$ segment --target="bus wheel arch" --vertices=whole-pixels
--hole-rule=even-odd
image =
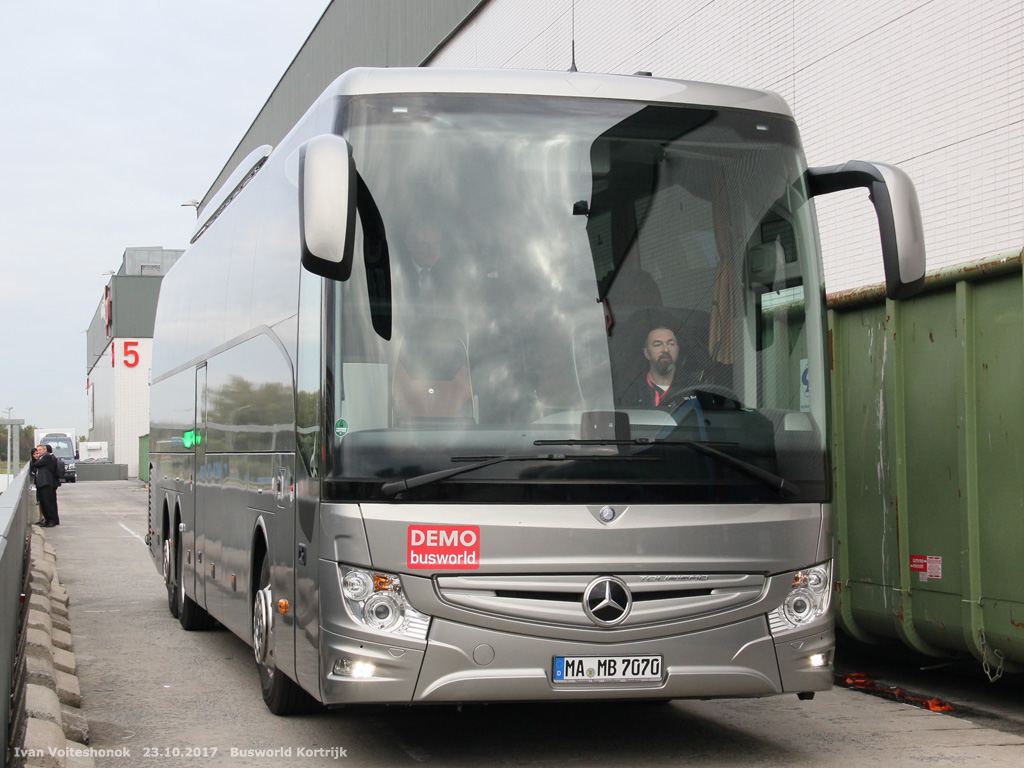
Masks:
[[[177,610],[177,617],[183,629],[187,631],[193,631],[211,629],[215,624],[213,618],[205,610],[186,594],[184,574],[184,548],[182,544],[181,530],[181,514],[180,507],[176,503],[175,523],[173,531],[174,541],[172,548],[175,556],[177,584],[175,591],[175,599]]]
[[[261,518],[254,535],[252,569],[252,585],[250,591],[251,619],[253,653],[258,672],[262,697],[269,710],[275,715],[288,715],[309,712],[317,708],[317,702],[304,690],[284,673],[277,669],[274,660],[274,635],[276,607],[271,578],[271,560],[266,532]]]
[[[250,569],[249,603],[252,608],[261,577],[260,570],[263,560],[269,558],[268,538],[265,525],[261,515],[256,521],[252,537]]]

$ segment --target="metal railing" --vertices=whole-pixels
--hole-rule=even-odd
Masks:
[[[12,703],[17,676],[16,672],[20,651],[23,646],[28,604],[28,550],[29,542],[28,513],[29,499],[28,468],[27,464],[0,497],[0,726],[2,730],[2,747],[0,751],[0,768],[7,768],[11,763]]]

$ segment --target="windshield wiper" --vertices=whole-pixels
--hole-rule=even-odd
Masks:
[[[451,461],[469,461],[474,462],[454,468],[427,473],[402,480],[386,483],[380,489],[385,496],[393,496],[405,491],[499,463],[518,461],[561,461],[578,459],[599,460],[662,460],[658,457],[641,457],[614,455],[598,455],[554,453],[550,454],[533,454],[478,457],[452,457]],[[600,444],[595,442],[590,444]]]
[[[636,438],[627,440],[536,440],[534,445],[557,445],[562,446],[585,445],[677,445],[686,446],[729,465],[773,490],[786,497],[793,497],[799,495],[800,491],[799,487],[790,481],[753,464],[718,450],[708,443],[694,440]],[[735,443],[716,443],[720,445],[738,445]]]

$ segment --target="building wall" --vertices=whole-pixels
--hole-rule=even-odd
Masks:
[[[1022,249],[1024,233],[1024,0],[864,0],[855,4],[842,0],[588,0],[575,3],[575,59],[579,70],[630,74],[642,70],[661,76],[769,89],[780,93],[794,110],[810,165],[829,165],[855,159],[889,162],[903,167],[915,181],[922,206],[929,269]],[[574,3],[542,0],[489,0],[427,62],[431,66],[569,69]],[[859,190],[817,200],[828,290],[842,290],[883,280],[877,229],[865,192]]]
[[[88,435],[80,438],[92,442],[108,442],[108,457],[115,461],[114,410],[114,370],[111,365],[111,345],[108,344],[98,355],[94,366],[88,371],[87,380]]]
[[[139,437],[149,433],[150,373],[152,354],[152,338],[114,338],[101,355],[89,374],[90,430],[86,439],[91,442],[108,442],[108,457],[114,463],[127,465],[129,477],[138,477],[138,453]]]
[[[117,353],[114,368],[114,442],[117,447],[114,455],[116,463],[128,465],[128,477],[139,477],[139,438],[149,433],[150,397],[149,375],[152,357],[152,337],[131,339],[115,339],[113,346]],[[124,355],[125,341],[128,345],[129,355]],[[133,358],[132,352],[137,352],[138,359]]]
[[[148,248],[127,248],[124,252],[120,269],[110,278],[87,330],[86,359],[86,372],[90,371],[97,363],[99,357],[107,348],[112,337],[119,336],[128,338],[152,336],[160,284],[163,276],[184,252],[182,249]],[[106,316],[109,307],[110,318]]]
[[[138,477],[139,437],[148,433],[152,336],[159,289],[163,276],[182,254],[182,250],[151,247],[125,249],[119,270],[106,285],[87,333],[86,392],[89,430],[83,441],[107,443],[110,462],[128,465],[128,477]]]

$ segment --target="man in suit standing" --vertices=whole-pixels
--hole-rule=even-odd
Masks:
[[[57,469],[57,459],[52,453],[48,453],[45,446],[39,445],[33,451],[30,465],[35,474],[35,483],[37,491],[37,499],[45,522],[39,523],[42,527],[55,527],[60,524],[58,510],[56,494],[58,482]]]

